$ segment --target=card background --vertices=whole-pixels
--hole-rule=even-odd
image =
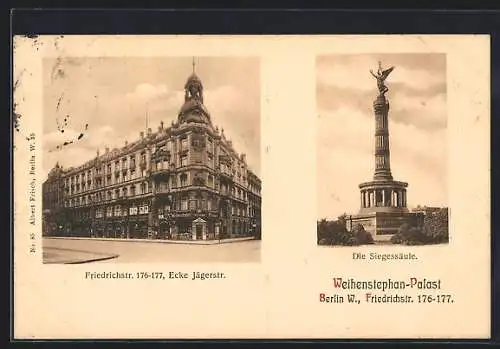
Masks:
[[[15,338],[277,338],[490,338],[490,141],[489,36],[427,36],[394,35],[390,36],[249,36],[243,37],[201,36],[99,36],[66,36],[55,45],[56,36],[40,36],[36,40],[23,37],[15,37],[14,78],[21,81],[15,91],[16,112],[22,115],[21,132],[15,134],[14,166],[14,240]],[[37,178],[41,179],[42,91],[41,85],[42,57],[63,55],[78,56],[218,56],[222,55],[261,56],[261,141],[262,223],[261,264],[214,265],[178,264],[164,265],[124,264],[42,265],[41,260],[41,180],[37,182],[37,224],[33,230],[28,221],[29,213],[28,150],[24,135],[34,132],[37,137]],[[371,53],[440,52],[447,54],[448,145],[448,183],[450,218],[450,244],[441,246],[407,247],[369,247],[325,249],[316,246],[316,131],[315,60],[317,55],[345,53]],[[410,275],[442,279],[443,293],[454,293],[455,304],[370,305],[324,304],[318,302],[318,293],[332,291],[331,278],[336,275],[361,279],[386,278],[406,278]],[[84,280],[84,271],[144,271],[159,268],[175,271],[224,271],[229,279],[198,282],[173,282],[111,280],[97,281]],[[412,251],[420,257],[417,262],[382,263],[352,261],[352,251],[375,250],[379,252]],[[32,230],[38,237],[37,255],[29,255],[29,234]]]

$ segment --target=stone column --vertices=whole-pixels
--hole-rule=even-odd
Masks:
[[[386,206],[385,193],[385,189],[382,189],[382,206]]]
[[[406,191],[407,190],[403,191],[403,207],[406,207],[407,205],[407,195]]]

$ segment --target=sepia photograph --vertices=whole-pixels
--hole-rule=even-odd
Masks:
[[[490,40],[485,35],[63,35],[15,36],[13,54],[13,204],[12,257],[14,337],[25,340],[196,340],[210,338],[249,339],[456,338],[486,338],[490,330],[491,249],[490,242]],[[373,325],[382,312],[386,318],[406,317],[392,326]]]
[[[43,58],[43,171],[45,175],[42,187],[43,262],[61,264],[107,262],[260,262],[261,214],[260,143],[260,59],[249,57],[63,57]]]
[[[423,245],[448,243],[447,156],[446,55],[438,53],[400,54],[392,53],[318,56],[316,70],[318,136],[317,140],[318,202],[317,243],[322,246],[351,246],[372,244],[395,245]]]

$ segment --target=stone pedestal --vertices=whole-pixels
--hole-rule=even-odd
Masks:
[[[410,224],[412,226],[417,226],[422,218],[422,214],[401,211],[401,212],[381,212],[360,213],[356,215],[348,216],[346,220],[348,230],[351,230],[357,224],[361,224],[366,231],[370,233],[375,241],[388,241],[395,234],[396,234],[400,226],[406,223]]]

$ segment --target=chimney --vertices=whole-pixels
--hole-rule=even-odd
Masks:
[[[96,154],[97,157],[99,157],[100,153],[99,149],[97,149]]]
[[[107,145],[105,148],[105,153],[108,153],[109,152],[109,148]]]
[[[164,127],[164,123],[162,120],[160,123],[160,129],[163,129]]]
[[[140,133],[140,138],[143,139],[144,137],[144,133],[142,130]]]
[[[153,129],[149,128],[147,130],[147,134],[149,137],[152,133],[152,130]]]
[[[245,164],[246,162],[246,155],[247,154],[243,153],[241,155],[241,159]]]
[[[128,145],[128,141],[126,139],[124,145],[127,146]]]

